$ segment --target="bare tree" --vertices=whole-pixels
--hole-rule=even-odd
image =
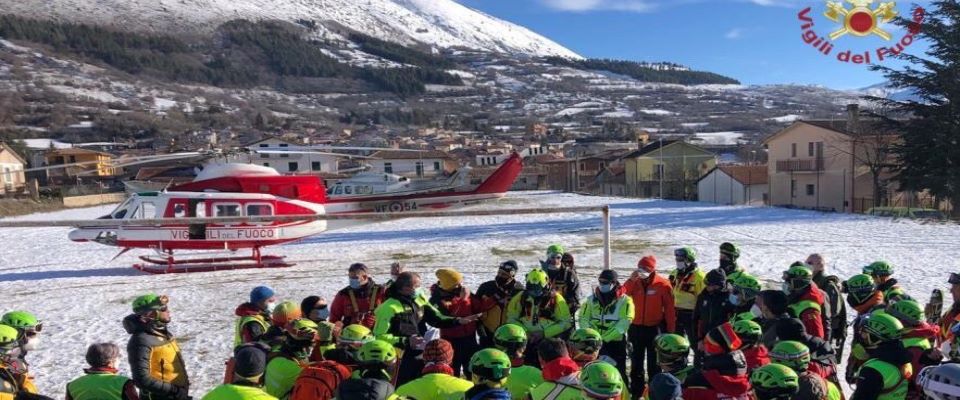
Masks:
[[[885,186],[883,177],[891,174],[896,165],[895,149],[901,139],[900,134],[890,128],[892,119],[888,111],[882,110],[867,113],[868,119],[861,121],[858,107],[852,107],[849,111],[846,133],[841,140],[826,143],[831,149],[837,152],[852,157],[854,165],[852,174],[855,181],[858,169],[864,169],[870,174],[872,187],[872,207],[880,207]],[[818,158],[822,160],[823,154],[818,153]]]

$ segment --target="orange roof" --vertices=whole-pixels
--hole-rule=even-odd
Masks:
[[[749,185],[768,184],[768,171],[766,165],[721,165],[716,167],[743,185]]]

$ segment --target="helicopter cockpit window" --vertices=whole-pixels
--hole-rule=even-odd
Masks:
[[[215,217],[230,217],[241,216],[241,206],[238,204],[216,204],[214,207]]]
[[[126,200],[122,203],[110,214],[113,219],[122,219],[126,216],[128,212],[128,208],[131,203],[133,198],[131,197]]]
[[[362,186],[358,186],[356,189],[356,194],[361,195],[371,194],[372,190],[370,186],[364,185]]]
[[[353,187],[351,186],[344,186],[344,193],[347,194],[352,194],[352,191]]]
[[[142,202],[137,209],[133,212],[132,217],[134,219],[151,219],[156,217],[156,208],[154,204],[150,202]]]
[[[273,210],[271,205],[267,204],[246,204],[246,216],[268,216],[273,215]]]
[[[186,216],[186,208],[184,204],[175,204],[174,207],[174,217],[177,218],[182,218]]]

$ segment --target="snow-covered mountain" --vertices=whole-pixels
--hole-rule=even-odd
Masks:
[[[0,0],[0,7],[4,12],[26,17],[86,23],[140,31],[166,33],[207,33],[223,22],[236,19],[260,20],[267,19],[316,21],[329,34],[339,25],[382,39],[407,44],[419,43],[446,48],[459,46],[494,52],[540,56],[553,55],[580,58],[576,53],[526,28],[494,17],[462,5],[452,0],[55,0]]]
[[[889,82],[883,82],[873,85],[855,90],[855,92],[861,93],[865,95],[883,98],[898,101],[921,101],[921,99],[912,89],[904,89],[892,87]]]

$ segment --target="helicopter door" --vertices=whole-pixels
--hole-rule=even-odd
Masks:
[[[205,202],[201,199],[191,199],[187,208],[188,217],[195,218],[205,218],[207,215]],[[206,239],[206,232],[207,228],[206,224],[191,224],[189,227],[189,239],[194,240],[202,240]]]

